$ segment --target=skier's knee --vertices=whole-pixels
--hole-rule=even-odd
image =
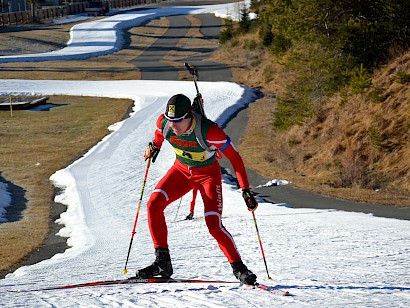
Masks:
[[[151,195],[149,200],[147,204],[147,208],[148,212],[161,210],[163,211],[169,202],[168,201],[169,199],[167,194],[164,190],[156,189],[155,189]]]
[[[221,226],[220,219],[218,215],[206,215],[205,220],[210,234],[215,237],[215,235],[221,232]]]

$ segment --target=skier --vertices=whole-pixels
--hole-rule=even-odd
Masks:
[[[218,125],[193,111],[190,99],[181,93],[171,97],[167,103],[165,113],[160,115],[157,120],[153,140],[144,151],[144,160],[151,159],[154,163],[165,139],[170,143],[177,155],[173,165],[159,182],[150,196],[147,206],[149,227],[155,250],[156,259],[152,264],[137,271],[136,278],[147,278],[159,276],[169,279],[173,272],[167,237],[168,232],[164,214],[165,208],[171,203],[180,198],[192,189],[199,189],[204,203],[204,213],[206,224],[210,233],[215,239],[232,267],[235,277],[245,284],[254,285],[257,277],[247,267],[242,261],[232,236],[223,225],[221,220],[223,207],[222,196],[222,183],[220,166],[216,159],[218,149],[229,159],[235,170],[245,203],[250,211],[256,210],[258,204],[249,188],[249,184],[243,161],[230,139]],[[202,141],[206,139],[206,146]]]

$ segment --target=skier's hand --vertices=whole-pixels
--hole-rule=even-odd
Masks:
[[[203,110],[203,103],[201,94],[198,93],[194,99],[192,105],[192,110],[197,113],[202,114],[201,110]]]
[[[156,147],[155,146],[151,141],[148,146],[146,148],[144,152],[144,160],[146,160],[150,158],[152,158],[152,162],[154,163],[159,153],[160,149]]]
[[[251,189],[244,189],[242,195],[244,199],[249,211],[254,211],[257,209],[258,205],[258,203],[255,198],[253,194],[250,190]]]

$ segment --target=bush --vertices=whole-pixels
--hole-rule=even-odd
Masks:
[[[340,188],[350,188],[356,186],[360,188],[369,189],[378,189],[381,187],[382,181],[375,171],[372,167],[372,163],[368,156],[364,155],[360,153],[362,151],[353,151],[351,154],[346,156],[343,161],[337,160],[334,163],[337,170],[336,181],[334,184],[335,187]]]
[[[294,125],[298,125],[302,124],[307,117],[311,117],[313,114],[312,110],[313,110],[311,103],[306,99],[302,97],[298,99],[295,97],[277,97],[277,107],[274,113],[273,128],[274,131],[285,131]]]
[[[382,96],[381,96],[384,90],[382,89],[384,88],[376,87],[370,92],[370,96],[372,103],[379,103],[383,100]]]
[[[274,36],[271,30],[271,26],[265,24],[260,27],[259,32],[258,34],[260,39],[263,46],[268,47],[272,44]]]
[[[371,143],[374,147],[379,148],[383,147],[383,137],[378,128],[373,126],[371,128],[370,126],[368,133],[368,137]]]
[[[244,45],[244,49],[250,50],[254,50],[257,49],[258,45],[258,43],[254,40],[253,39],[245,41]]]
[[[249,64],[253,67],[258,67],[262,62],[262,60],[260,59],[258,59],[253,61]]]
[[[272,66],[273,65],[269,64],[265,66],[262,73],[263,81],[266,82],[271,82],[274,78],[274,76]]]
[[[289,50],[292,45],[290,40],[288,39],[284,36],[280,34],[275,34],[277,35],[272,34],[272,40],[270,45],[269,46],[270,51],[275,55],[280,55],[284,53]]]
[[[395,81],[402,84],[410,82],[410,74],[406,71],[404,67],[400,66],[400,68],[399,66],[394,74],[394,77]]]
[[[349,82],[349,86],[353,94],[360,94],[364,93],[365,90],[370,87],[371,83],[370,76],[370,74],[366,68],[365,69],[362,63],[359,67],[356,67],[347,73],[347,74],[350,78]]]
[[[241,10],[241,19],[239,23],[239,31],[242,33],[246,33],[250,30],[251,26],[251,21],[249,16],[249,12],[247,8],[245,7],[244,6]]]
[[[231,40],[233,37],[233,24],[232,20],[226,19],[225,22],[225,24],[220,34],[219,41],[222,44],[224,44]]]

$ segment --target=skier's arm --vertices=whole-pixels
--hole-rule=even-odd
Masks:
[[[212,125],[209,129],[206,137],[206,141],[211,145],[213,145],[217,148],[228,158],[231,163],[233,167],[241,189],[249,189],[249,183],[247,175],[243,161],[240,155],[229,138],[221,128],[216,125]]]
[[[225,134],[223,130],[216,125],[212,125],[209,130],[207,134],[207,142],[216,147],[229,159],[235,171],[239,184],[242,189],[242,195],[249,211],[254,211],[258,208],[258,203],[255,198],[249,187],[249,183],[245,167],[242,159],[239,153],[231,142],[229,137]]]

